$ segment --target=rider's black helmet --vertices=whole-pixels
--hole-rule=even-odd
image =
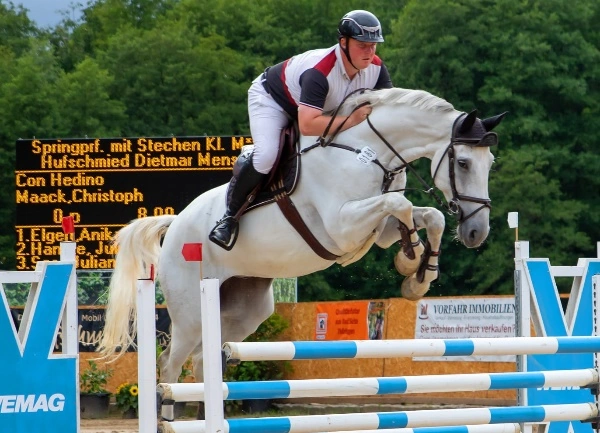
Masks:
[[[349,37],[362,42],[375,42],[379,43],[384,41],[382,34],[381,25],[376,16],[369,12],[364,10],[354,10],[343,16],[338,25],[338,38]]]

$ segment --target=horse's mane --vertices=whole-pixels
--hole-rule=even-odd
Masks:
[[[444,112],[454,111],[453,105],[443,99],[422,90],[415,90],[399,88],[389,88],[391,89],[369,90],[362,93],[357,93],[349,97],[344,105],[341,109],[339,114],[344,115],[349,115],[353,108],[362,103],[367,102],[374,106],[380,104],[401,104],[429,111]]]

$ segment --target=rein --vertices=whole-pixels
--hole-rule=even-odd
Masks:
[[[357,93],[363,93],[367,89],[362,88],[353,91],[346,95],[332,114],[330,120],[325,129],[323,133],[319,138],[317,143],[321,146],[325,147],[332,144],[332,141],[337,135],[341,130],[344,125],[347,121],[350,116],[347,116],[340,124],[332,134],[329,134],[329,131],[332,125],[335,118],[337,117],[340,110],[349,97]],[[364,106],[369,104],[369,102],[364,102],[355,106],[350,114],[351,114],[358,109]],[[315,145],[313,145],[306,149],[307,151]],[[329,139],[325,138],[329,135]]]
[[[348,119],[349,116],[341,122],[333,133],[329,134],[332,125],[340,110],[348,98],[354,94],[363,92],[367,89],[362,88],[354,91],[345,96],[344,98],[332,114],[330,120],[325,129],[322,135],[318,138],[316,143],[307,147],[298,153],[302,154],[318,147],[334,147],[360,154],[362,151],[349,146],[333,142],[333,139],[337,136]],[[377,158],[371,161],[381,168],[384,173],[381,189],[382,193],[390,192],[388,189],[397,174],[401,173],[406,166],[412,169],[407,162],[403,160],[401,156],[396,153],[387,142],[372,125],[367,116],[368,123],[374,131],[384,142],[400,158],[403,163],[402,165],[393,169],[389,170],[381,164]],[[364,106],[370,103],[364,102],[354,107],[351,113]],[[443,201],[438,200],[443,206]],[[415,170],[412,171],[418,176]]]
[[[401,160],[403,164],[417,179],[425,188],[424,192],[431,195],[436,201],[439,205],[445,208],[450,212],[450,208],[439,196],[436,192],[434,188],[430,186],[406,160],[402,157],[374,126],[369,118],[367,116],[367,122],[369,126],[377,136],[394,154],[397,158]],[[385,193],[390,191],[381,191]]]

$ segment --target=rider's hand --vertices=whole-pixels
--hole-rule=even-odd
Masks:
[[[356,110],[350,115],[350,119],[349,119],[352,124],[352,125],[356,125],[360,123],[365,120],[372,110],[372,106],[370,105],[366,105],[361,107]]]

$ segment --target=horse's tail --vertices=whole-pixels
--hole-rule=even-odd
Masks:
[[[105,324],[98,350],[104,358],[110,357],[120,349],[117,359],[126,352],[127,348],[134,343],[137,324],[136,295],[137,291],[136,284],[137,280],[149,276],[149,265],[157,264],[160,251],[160,242],[176,215],[162,215],[164,216],[148,217],[135,220],[120,230],[116,235],[113,241],[118,248],[114,270],[110,282]]]

